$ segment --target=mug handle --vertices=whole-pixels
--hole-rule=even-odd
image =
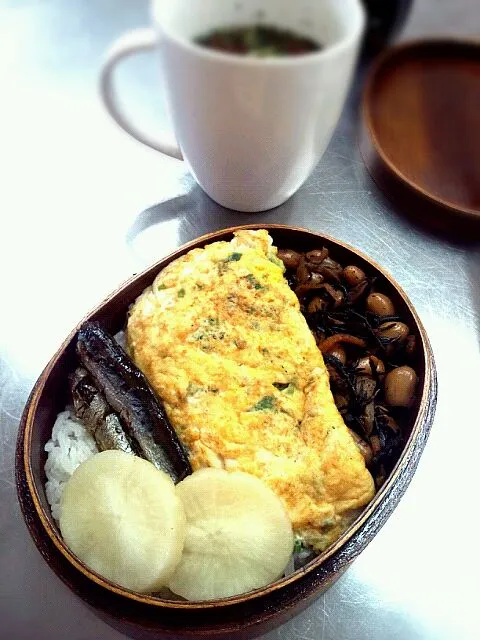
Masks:
[[[109,113],[121,128],[140,142],[164,154],[183,161],[183,155],[177,143],[170,142],[166,139],[152,137],[147,133],[143,132],[130,122],[117,104],[116,94],[113,81],[113,72],[118,62],[131,55],[143,51],[150,51],[156,47],[158,36],[154,29],[148,28],[143,28],[134,30],[123,35],[115,42],[107,53],[106,58],[102,66],[100,77],[100,93],[105,106]]]

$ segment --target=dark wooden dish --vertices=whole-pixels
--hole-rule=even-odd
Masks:
[[[406,43],[390,49],[379,58],[369,75],[363,97],[363,114],[365,124],[373,145],[384,166],[406,185],[428,200],[440,205],[438,213],[449,211],[470,218],[480,219],[480,43],[445,39]]]
[[[135,638],[251,638],[278,626],[298,613],[329,587],[374,537],[394,509],[412,478],[431,426],[435,409],[437,388],[434,360],[426,333],[415,311],[405,294],[379,266],[357,251],[329,237],[302,229],[267,224],[242,227],[251,229],[264,228],[269,230],[277,246],[303,251],[327,245],[334,257],[345,264],[356,264],[372,275],[377,275],[384,291],[390,297],[417,337],[417,361],[415,365],[420,380],[418,397],[406,435],[406,445],[391,475],[372,501],[345,534],[323,554],[301,570],[262,589],[243,595],[215,602],[196,603],[176,602],[130,592],[111,583],[91,571],[72,554],[64,544],[50,513],[44,490],[45,443],[49,439],[56,414],[64,408],[67,398],[67,375],[74,367],[74,338],[80,324],[72,332],[49,363],[35,385],[25,408],[19,430],[16,454],[16,475],[18,494],[25,520],[36,545],[47,562],[60,578],[110,625]],[[101,320],[110,331],[116,332],[123,327],[128,307],[166,264],[193,248],[218,240],[230,240],[233,228],[204,236],[184,246],[123,285],[85,318]]]

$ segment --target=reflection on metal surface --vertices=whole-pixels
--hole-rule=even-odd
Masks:
[[[101,53],[123,30],[147,24],[147,0],[70,0],[25,0],[0,10],[2,97],[0,127],[3,179],[0,191],[3,239],[0,264],[3,303],[0,318],[0,607],[0,636],[22,640],[30,637],[33,628],[38,639],[119,640],[122,636],[99,621],[50,571],[30,541],[16,502],[13,475],[13,455],[18,419],[34,380],[68,332],[86,312],[125,279],[178,246],[206,232],[244,222],[280,222],[320,230],[352,244],[379,261],[400,282],[415,305],[430,336],[438,368],[439,393],[436,417],[429,441],[412,484],[389,522],[347,573],[322,598],[290,623],[265,637],[271,640],[444,640],[474,638],[477,627],[475,588],[469,582],[480,570],[472,508],[478,501],[476,488],[480,431],[471,408],[478,394],[480,315],[480,243],[454,241],[410,224],[375,186],[365,169],[356,145],[359,85],[354,92],[334,138],[319,167],[297,195],[278,210],[249,216],[222,209],[201,192],[179,161],[166,159],[132,142],[107,119],[94,92]],[[145,118],[145,126],[167,128],[164,116],[149,108],[151,62],[141,59],[128,63],[119,76],[131,109]],[[431,12],[436,31],[448,28],[453,5],[447,0],[417,0],[410,24],[421,35]],[[479,30],[477,0],[461,0],[455,7],[455,19],[463,29]],[[446,558],[459,536],[467,557]]]
[[[127,234],[126,238],[128,243],[141,265],[145,266],[156,261],[158,255],[166,255],[174,251],[176,247],[180,244],[178,240],[179,236],[180,219],[176,217],[164,220],[160,219],[152,225],[150,224],[143,225],[141,216],[138,217],[139,225],[134,224],[132,229]],[[153,213],[154,207],[144,212],[145,214]]]

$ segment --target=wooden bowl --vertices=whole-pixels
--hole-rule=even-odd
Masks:
[[[16,475],[18,494],[25,520],[35,543],[46,561],[62,580],[111,626],[134,638],[252,638],[276,627],[301,611],[332,584],[374,537],[396,506],[412,477],[425,444],[433,420],[437,390],[434,360],[426,333],[413,307],[403,291],[378,265],[356,250],[329,237],[302,229],[267,224],[238,227],[209,234],[189,243],[127,282],[89,314],[71,333],[49,363],[34,386],[24,411],[19,430],[16,454]],[[406,442],[403,452],[385,484],[358,518],[336,543],[302,569],[264,588],[229,599],[199,603],[165,600],[128,591],[104,579],[90,570],[71,553],[62,540],[58,529],[51,516],[44,489],[45,444],[50,437],[56,415],[66,405],[68,388],[67,376],[75,366],[74,346],[76,331],[85,320],[99,320],[113,333],[123,328],[128,307],[168,263],[192,249],[214,241],[231,239],[233,231],[240,228],[256,229],[264,228],[269,230],[277,246],[303,251],[326,246],[342,264],[357,264],[369,274],[377,276],[382,290],[389,295],[417,338],[417,360],[415,365],[419,378],[418,398],[405,434]]]
[[[363,97],[363,115],[365,124],[373,146],[385,168],[406,185],[427,201],[438,205],[437,215],[453,213],[480,223],[480,42],[449,39],[436,39],[405,43],[387,50],[373,66],[367,81]]]

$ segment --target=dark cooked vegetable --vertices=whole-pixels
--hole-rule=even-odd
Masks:
[[[339,334],[331,336],[323,341],[319,346],[322,353],[329,353],[333,347],[340,343],[344,343],[364,348],[366,347],[365,341],[353,335],[339,333]]]
[[[315,265],[320,264],[325,261],[326,258],[328,258],[328,250],[325,248],[318,250],[314,250],[306,253],[305,255],[307,262],[311,264],[311,265]]]
[[[417,382],[417,377],[415,372],[410,366],[401,366],[390,371],[385,378],[385,402],[392,407],[409,407],[412,403],[414,399]]]
[[[130,439],[136,442],[139,454],[170,475],[176,483],[192,472],[187,455],[165,412],[143,374],[134,364],[128,356],[109,334],[105,332],[98,322],[88,322],[79,331],[77,341],[77,353],[83,366],[88,370],[97,387],[105,396],[107,402],[119,416]]]
[[[344,416],[348,412],[350,397],[348,394],[334,393],[334,399],[335,403],[340,413]],[[330,373],[330,368],[326,367],[329,371]]]
[[[330,306],[334,309],[338,308],[343,302],[345,298],[344,292],[340,289],[338,289],[327,283],[325,283],[321,288],[330,299],[332,304]]]
[[[282,261],[287,269],[297,269],[300,263],[301,255],[295,251],[291,250],[279,249],[277,254],[278,258]]]
[[[370,438],[370,442],[374,456],[372,467],[375,469],[377,486],[381,486],[388,474],[393,468],[397,460],[402,448],[404,440],[401,430],[397,423],[383,406],[377,405],[375,409],[375,430],[374,435]]]
[[[372,355],[370,356],[365,356],[359,359],[357,363],[355,368],[357,375],[378,376],[382,376],[385,372],[385,366],[382,360]]]
[[[371,446],[353,430],[349,428],[349,431],[353,438],[365,461],[367,467],[371,465],[373,460],[373,454]]]
[[[366,300],[366,310],[378,316],[384,317],[394,316],[395,312],[394,306],[390,298],[384,294],[378,293],[371,293]]]
[[[306,260],[304,256],[301,256],[298,262],[296,269],[296,280],[298,284],[302,284],[307,282],[311,276],[311,271],[308,269]]]
[[[310,292],[317,289],[322,285],[324,281],[323,276],[317,273],[311,273],[308,278],[301,283],[295,290],[296,295],[300,298],[302,298]]]
[[[330,385],[335,402],[347,425],[370,450],[371,455],[365,456],[378,488],[383,483],[397,461],[404,443],[404,437],[396,419],[407,425],[408,415],[404,409],[411,405],[417,381],[416,375],[411,366],[416,348],[416,338],[398,312],[391,298],[383,292],[377,275],[373,277],[357,265],[343,266],[334,260],[326,248],[318,248],[301,255],[296,252],[292,262],[290,249],[279,252],[286,267],[286,278],[299,299],[300,305],[319,348],[322,352],[330,378]],[[406,367],[410,372],[410,378],[400,372]]]
[[[405,352],[410,356],[414,354],[416,349],[416,339],[415,335],[411,334],[407,338],[405,342]]]
[[[327,354],[331,357],[337,358],[344,366],[346,364],[347,360],[347,355],[345,350],[340,344],[336,344]]]
[[[366,435],[370,435],[372,432],[374,424],[374,398],[377,388],[377,382],[368,376],[358,376],[355,380],[354,388],[355,390],[355,400],[363,410],[358,417],[363,430]]]
[[[323,276],[326,282],[331,282],[336,283],[340,282],[341,277],[343,273],[343,269],[339,263],[335,262],[331,258],[327,257],[319,264],[314,267],[315,271]]]
[[[326,310],[326,309],[328,305],[327,301],[322,298],[318,296],[314,297],[308,304],[308,312],[309,314],[313,314],[321,311]]]
[[[347,298],[347,302],[350,306],[354,304],[363,298],[371,287],[371,283],[367,280],[363,280],[348,291]]]

